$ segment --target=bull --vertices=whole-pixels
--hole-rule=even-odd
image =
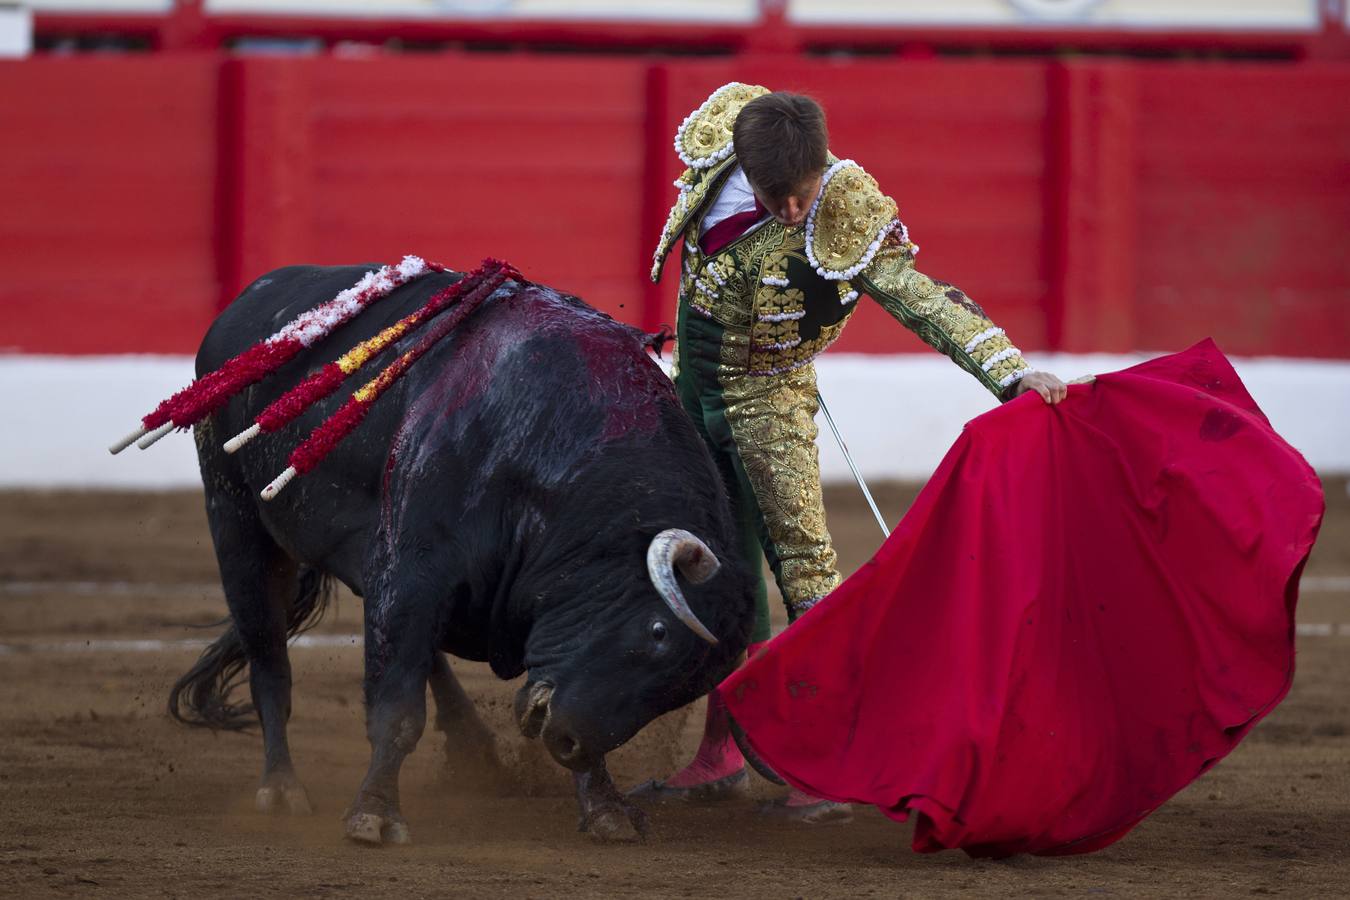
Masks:
[[[258,493],[284,465],[287,451],[346,399],[350,386],[307,412],[294,426],[229,456],[221,444],[288,388],[353,344],[376,333],[461,276],[431,273],[396,290],[328,340],[309,350],[196,426],[195,434],[210,529],[232,624],[172,690],[169,710],[189,723],[233,728],[259,719],[264,742],[264,767],[255,802],[262,811],[308,812],[309,802],[286,744],[292,680],[286,641],[323,611],[325,586],[334,578],[363,599],[366,720],[370,766],[344,821],[348,838],[374,844],[410,840],[399,802],[398,770],[425,730],[427,685],[437,702],[437,726],[466,752],[491,754],[493,740],[442,654],[484,662],[503,680],[529,673],[514,702],[519,728],[574,774],[582,827],[599,840],[633,839],[644,833],[644,818],[615,790],[604,757],[659,715],[695,700],[731,671],[747,643],[753,619],[752,580],[736,549],[736,529],[719,475],[666,377],[644,349],[643,335],[565,294],[528,282],[508,280],[383,396],[360,428],[313,471],[268,503]],[[210,327],[195,360],[199,377],[359,279],[365,267],[294,266],[273,271],[247,287]],[[252,705],[231,705],[229,688],[247,665]],[[372,362],[378,366],[404,349],[397,345]]]

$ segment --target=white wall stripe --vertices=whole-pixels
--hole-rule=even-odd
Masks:
[[[34,655],[72,655],[98,653],[170,653],[186,651],[199,651],[209,645],[207,639],[90,639],[86,640],[43,641],[0,643],[0,657]],[[295,649],[361,649],[364,645],[363,636],[356,634],[331,634],[317,635],[305,634],[292,639],[289,646]],[[1296,627],[1297,637],[1350,637],[1350,623],[1300,623]]]
[[[213,594],[219,596],[223,594],[221,586],[218,582],[188,583],[133,582],[129,581],[0,581],[0,594],[21,595],[50,594],[141,596],[181,596],[185,594]]]
[[[1345,592],[1350,593],[1350,576],[1305,576],[1300,581],[1300,590],[1306,592]]]
[[[51,594],[141,596],[181,596],[185,594],[203,594],[222,595],[221,584],[214,582],[185,582],[179,583],[116,581],[41,581],[15,580],[0,582],[0,595],[44,595]],[[1309,576],[1305,575],[1300,582],[1300,591],[1306,593],[1350,593],[1350,575]]]
[[[0,487],[180,488],[200,485],[193,443],[189,436],[175,433],[147,451],[131,450],[113,458],[105,448],[148,408],[192,379],[192,358],[155,356],[72,357],[0,355],[0,395],[6,396],[7,435],[24,437],[0,441]],[[989,392],[945,358],[933,353],[878,355],[827,353],[817,362],[821,390],[863,474],[870,479],[922,479],[929,476],[966,422],[996,404]],[[1350,408],[1350,362],[1241,357],[1233,362],[1250,390],[1280,432],[1321,472],[1350,472],[1350,417],[1333,413]],[[1030,365],[1066,378],[1117,370],[1148,358],[1143,355],[1027,355]],[[822,478],[832,482],[851,480],[847,465],[834,442],[824,435],[820,440]],[[276,440],[295,440],[289,430],[272,437]]]
[[[208,639],[91,639],[81,640],[17,642],[0,645],[0,656],[28,654],[73,654],[106,652],[123,653],[144,653],[175,652],[185,650],[201,650],[210,644]],[[306,634],[293,638],[289,643],[290,648],[311,649],[362,647],[364,642],[360,634],[326,634],[318,635]]]

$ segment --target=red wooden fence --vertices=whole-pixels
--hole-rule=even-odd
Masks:
[[[713,88],[734,79],[808,91],[826,104],[835,152],[861,161],[895,197],[921,251],[920,268],[965,287],[1028,349],[1096,350],[1171,349],[1211,333],[1231,352],[1350,359],[1350,115],[1350,65],[1010,60],[651,59],[515,54],[452,53],[363,59],[223,57],[213,54],[0,62],[0,345],[27,352],[190,352],[218,304],[260,272],[280,264],[393,260],[408,251],[463,268],[490,254],[510,259],[531,276],[579,294],[620,318],[649,326],[672,319],[673,284],[650,288],[644,277],[678,169],[669,141],[678,121]],[[840,345],[864,353],[919,349],[918,342],[866,303]]]
[[[221,291],[216,261],[217,119],[218,65],[210,59],[162,58],[0,62],[0,348],[36,352],[183,352],[195,348]]]

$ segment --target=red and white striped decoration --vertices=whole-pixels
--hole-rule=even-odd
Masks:
[[[348,377],[397,340],[432,319],[474,286],[485,270],[501,265],[489,258],[484,260],[478,269],[465,275],[460,281],[436,293],[418,309],[369,339],[352,348],[335,361],[325,365],[274,401],[257,416],[251,426],[224,443],[225,452],[233,454],[260,434],[276,432],[297,418],[314,404],[335,391]]]
[[[141,427],[111,446],[110,452],[117,454],[134,442],[142,449],[146,449],[175,428],[187,428],[221,407],[235,394],[271,374],[301,351],[330,334],[374,302],[390,294],[397,288],[429,271],[442,271],[443,267],[409,255],[396,266],[386,266],[365,275],[356,285],[341,292],[332,299],[299,316],[275,333],[163,401],[155,410],[143,417]]]
[[[498,260],[488,259],[478,268],[444,291],[447,297],[437,303],[442,308],[456,300],[460,301],[441,317],[430,324],[417,344],[386,367],[380,374],[356,391],[345,403],[289,455],[289,467],[278,475],[261,493],[263,500],[270,500],[297,476],[309,472],[358,426],[381,395],[401,377],[421,357],[469,316],[507,279],[525,280],[512,265]]]

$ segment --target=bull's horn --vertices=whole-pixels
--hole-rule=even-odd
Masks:
[[[691,582],[697,584],[708,580],[720,569],[720,563],[714,554],[698,537],[683,529],[666,529],[653,538],[647,553],[648,576],[664,601],[679,619],[704,640],[714,645],[720,642],[701,622],[689,607],[676,581],[675,567]]]

